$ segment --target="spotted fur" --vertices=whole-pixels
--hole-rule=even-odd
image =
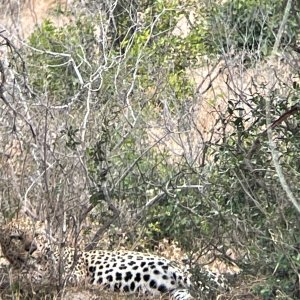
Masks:
[[[147,294],[156,295],[175,292],[179,288],[189,288],[191,285],[189,278],[176,266],[168,260],[164,258],[148,254],[126,251],[109,252],[109,251],[94,250],[94,251],[85,252],[83,255],[85,263],[88,267],[88,275],[92,284],[99,284],[104,286],[113,291]]]
[[[158,296],[164,294],[169,294],[174,299],[178,300],[193,299],[187,290],[191,285],[189,276],[167,259],[153,255],[130,251],[116,251],[116,252],[100,250],[85,251],[76,253],[75,249],[71,248],[66,248],[60,251],[62,255],[62,259],[59,258],[58,251],[56,253],[50,252],[43,256],[41,266],[49,265],[52,266],[52,274],[59,274],[59,271],[63,272],[65,277],[69,282],[82,285],[84,283],[100,286],[111,291],[116,292],[145,295]],[[47,274],[49,274],[49,268],[47,268]]]
[[[27,229],[18,228],[18,236],[24,237],[18,241],[18,247],[12,250],[15,245],[7,242],[7,237],[12,236],[15,231],[13,226],[10,226],[0,232],[0,240],[1,246],[6,250],[2,252],[10,262],[15,265],[16,257],[30,256],[35,263],[35,271],[29,274],[33,275],[43,281],[47,277],[51,280],[59,275],[63,275],[63,278],[68,282],[79,285],[86,283],[99,286],[114,292],[129,293],[143,295],[159,296],[165,294],[176,300],[182,300],[193,299],[188,290],[191,286],[189,275],[184,272],[172,262],[162,257],[148,254],[130,251],[106,251],[102,250],[82,251],[69,247],[61,247],[59,244],[49,240],[44,231],[40,231],[37,237],[33,238],[33,235],[29,234]],[[25,261],[19,259],[20,265]]]

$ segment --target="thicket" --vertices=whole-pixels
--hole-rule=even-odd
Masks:
[[[59,27],[47,19],[35,31],[18,51],[2,32],[1,49],[9,49],[8,64],[1,64],[2,134],[1,209],[6,218],[22,205],[55,224],[66,224],[78,234],[81,227],[88,239],[87,249],[94,247],[107,231],[112,240],[108,247],[114,248],[116,243],[154,249],[163,238],[178,242],[187,254],[192,267],[200,257],[208,255],[232,263],[227,250],[238,252],[235,262],[243,271],[242,276],[267,277],[262,283],[254,285],[252,292],[269,299],[273,298],[284,299],[299,297],[300,239],[299,231],[300,197],[299,181],[300,177],[299,48],[300,5],[297,1],[247,0],[221,1],[119,1],[103,1],[101,7],[91,0],[83,6],[77,1],[70,11],[54,10],[55,14],[75,15],[67,26]]]

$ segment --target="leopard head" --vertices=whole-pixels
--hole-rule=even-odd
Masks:
[[[12,222],[8,224],[0,227],[0,242],[2,250],[4,256],[13,266],[18,268],[22,267],[27,264],[28,259],[33,252],[37,249],[37,246],[34,239],[34,236],[29,232],[17,224]]]

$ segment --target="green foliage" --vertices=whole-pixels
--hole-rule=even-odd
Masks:
[[[202,47],[200,31],[193,31],[186,37],[178,37],[172,33],[178,21],[188,13],[188,7],[179,8],[179,1],[155,1],[152,6],[148,7],[145,11],[143,19],[143,27],[131,34],[122,34],[124,37],[121,44],[124,49],[131,44],[128,52],[129,64],[133,64],[137,57],[141,54],[143,63],[140,65],[137,73],[139,77],[141,87],[147,89],[157,85],[157,79],[152,72],[160,70],[159,73],[167,71],[166,77],[168,78],[169,87],[179,100],[183,100],[192,95],[192,85],[185,73],[187,68],[196,62],[198,56],[206,50]]]
[[[236,0],[232,1],[225,1],[223,5],[217,4],[208,6],[208,21],[210,30],[207,31],[206,42],[212,51],[216,53],[226,53],[235,50],[244,50],[248,54],[253,53],[257,55],[268,55],[275,42],[276,36],[283,17],[284,9],[284,2],[277,0],[276,1],[270,0]],[[281,41],[281,45],[286,45],[290,43],[294,43],[297,37],[297,18],[295,14],[291,14],[290,16]]]
[[[264,113],[265,101],[263,96],[255,95],[252,100],[251,118],[247,118],[248,114],[237,106],[238,101],[228,101],[227,114],[227,124],[233,129],[226,132],[232,132],[226,136],[226,140],[219,149],[212,150],[215,158],[213,167],[210,171],[209,179],[211,184],[211,188],[207,196],[213,197],[219,203],[221,213],[228,211],[238,220],[243,220],[245,226],[244,239],[240,236],[248,246],[252,268],[247,265],[246,272],[258,272],[267,276],[267,282],[256,291],[265,298],[272,297],[279,293],[294,297],[299,289],[295,284],[299,270],[298,254],[299,236],[299,216],[297,212],[287,200],[282,188],[279,184],[270,154],[268,137],[263,132],[265,121]],[[288,151],[299,146],[298,133],[294,126],[299,122],[299,114],[295,114],[292,119],[288,119],[283,123],[273,129],[273,134],[280,156],[280,163],[284,170],[285,176],[296,196],[300,194],[296,183],[299,179],[299,157],[294,150]],[[272,95],[272,114],[279,116],[290,110],[289,99],[278,100],[279,90]],[[298,89],[290,89],[290,97],[292,98],[299,93]],[[228,222],[229,218],[225,218],[222,226],[236,227]]]
[[[78,141],[77,134],[79,131],[79,129],[78,128],[74,128],[71,124],[71,126],[66,128],[66,129],[61,132],[62,134],[66,135],[67,139],[66,144],[67,147],[73,150],[76,150],[76,147],[81,143]]]
[[[73,95],[80,89],[83,82],[86,69],[90,69],[90,67],[83,58],[88,59],[90,63],[95,57],[96,43],[94,26],[94,22],[86,18],[78,18],[75,22],[63,27],[56,27],[50,20],[45,20],[40,27],[35,30],[29,39],[30,46],[33,47],[31,52],[28,56],[29,72],[29,76],[31,83],[37,91],[42,92],[47,91],[50,99],[61,104],[65,102],[67,98]]]
[[[285,253],[276,252],[270,255],[272,256],[268,258],[269,266],[269,271],[266,275],[272,273],[272,276],[268,276],[266,280],[263,285],[259,285],[255,287],[254,292],[266,299],[274,298],[279,295],[286,298],[293,297],[293,299],[297,299],[299,296],[299,291],[298,274],[300,267],[300,260],[299,256],[298,249],[291,249],[284,252]]]

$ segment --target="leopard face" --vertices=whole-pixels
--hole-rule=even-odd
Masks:
[[[28,231],[24,231],[22,226],[20,227],[16,222],[12,222],[6,225],[0,227],[0,242],[3,254],[8,261],[16,268],[20,268],[27,264],[29,256],[38,248],[35,242],[32,234]]]

